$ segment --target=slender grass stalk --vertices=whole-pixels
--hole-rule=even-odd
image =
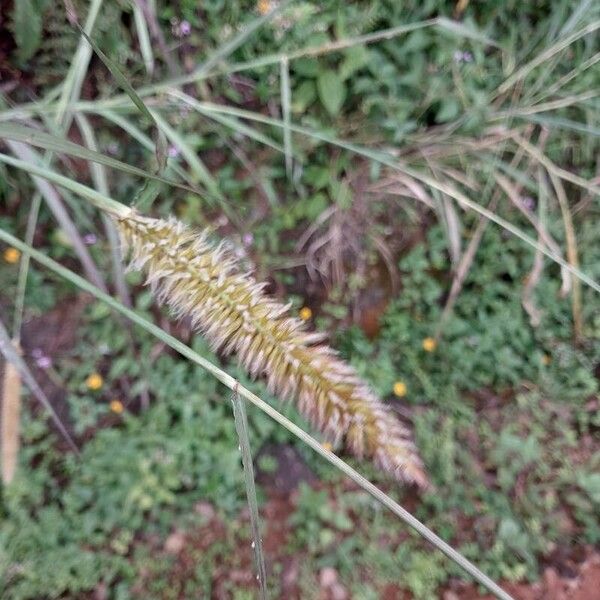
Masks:
[[[289,61],[286,56],[281,60],[280,67],[280,91],[282,111],[282,118],[284,125],[283,132],[285,160],[287,177],[291,182],[293,164],[292,141],[291,132],[289,128],[291,121],[291,91],[289,73]]]
[[[550,179],[561,211],[565,233],[565,237],[567,245],[567,257],[569,261],[574,267],[578,267],[579,263],[576,234],[566,193],[561,181],[554,172],[549,172]],[[575,278],[573,282],[572,297],[572,304],[573,324],[575,341],[578,342],[581,338],[583,334],[583,323],[582,308],[581,287],[579,279]]]
[[[78,99],[91,57],[91,48],[82,36],[79,40],[78,45],[63,85],[62,84],[60,97],[58,101],[58,108],[55,119],[57,124],[63,124],[66,131],[71,121],[68,113],[71,104]],[[89,36],[93,29],[101,7],[104,0],[92,0],[86,19],[84,26],[84,30]]]
[[[33,181],[40,194],[45,200],[54,217],[71,242],[73,249],[84,268],[88,276],[98,287],[105,288],[104,278],[98,269],[77,229],[56,189],[45,180],[34,176]],[[8,146],[15,155],[29,164],[42,164],[42,160],[34,150],[29,146],[20,142],[7,141]]]
[[[112,268],[115,285],[119,296],[126,306],[131,306],[131,299],[125,277],[117,232],[113,222],[106,214],[102,213],[103,224],[110,248]],[[77,125],[88,148],[93,152],[97,152],[97,145],[95,136],[92,128],[85,115],[76,112],[75,117]],[[95,162],[90,162],[90,169],[95,188],[101,193],[107,196],[110,194],[107,175],[103,165]]]
[[[61,125],[63,132],[67,130],[71,122],[71,117],[66,115],[69,104],[78,99],[83,81],[91,55],[89,45],[81,38],[68,71],[66,79],[60,88],[60,93],[57,103],[57,109],[54,115],[55,123]],[[28,275],[29,263],[29,256],[26,252],[22,254],[19,270],[13,325],[13,334],[16,340],[20,340],[20,333],[23,316],[25,293]],[[42,198],[42,194],[38,190],[33,197],[27,224],[26,238],[28,245],[32,245]],[[91,33],[99,13],[103,0],[92,0],[85,23],[84,28],[87,33]],[[52,158],[52,152],[47,152],[44,158],[44,164],[50,166]],[[54,95],[51,93],[49,99]]]
[[[540,102],[549,96],[559,91],[562,87],[582,73],[584,71],[594,66],[600,59],[600,52],[597,53],[578,65],[568,73],[561,77],[549,86],[543,89],[541,94],[531,102],[536,103]]]
[[[154,57],[148,29],[144,16],[144,13],[138,2],[133,2],[132,5],[136,30],[141,53],[146,71],[151,76],[154,71]]]
[[[69,178],[59,174],[47,167],[25,161],[0,153],[0,161],[38,176],[63,187],[79,195],[101,210],[116,216],[125,216],[131,213],[132,209],[100,193]]]
[[[365,157],[389,167],[394,170],[407,175],[441,192],[500,226],[535,249],[539,247],[538,242],[510,222],[468,198],[465,194],[451,185],[437,180],[432,176],[400,163],[396,158],[385,152],[377,151],[298,125],[290,124],[288,129],[306,136],[323,141]],[[565,170],[558,167],[544,155],[522,137],[512,134],[520,145],[548,169],[553,171],[557,176],[584,188],[596,195],[600,195],[600,188]],[[208,103],[202,103],[205,108],[283,128],[283,124],[280,120],[239,109],[228,107],[222,107]],[[542,246],[541,251],[548,257],[578,277],[591,288],[600,293],[600,285],[579,269],[572,266],[560,256]],[[184,99],[177,90],[171,90],[170,95]]]
[[[525,79],[530,72],[560,52],[564,50],[574,42],[600,28],[600,20],[596,20],[570,35],[560,40],[542,52],[529,62],[520,68],[503,82],[499,87],[497,92],[497,96],[505,93],[519,81]]]
[[[17,124],[11,123],[0,123],[0,138],[23,143],[57,153],[65,154],[85,160],[92,163],[92,173],[96,164],[112,168],[128,174],[163,183],[193,193],[198,193],[198,190],[152,173],[148,171],[128,164],[114,158],[98,152],[94,142],[94,147],[86,147],[72,142],[62,137]],[[75,111],[75,117],[82,128],[82,135],[85,135],[86,143],[90,138],[88,132],[92,132],[91,127],[85,128],[84,122],[85,114],[79,111]],[[151,143],[152,148],[155,146]]]
[[[20,340],[22,323],[23,319],[25,297],[29,267],[30,257],[28,253],[24,252],[21,257],[18,278],[13,321],[13,337],[18,344]],[[25,241],[28,246],[32,246],[42,198],[40,193],[35,193],[32,199],[28,216],[25,237]]]
[[[229,53],[235,50],[248,36],[222,47],[213,59],[209,59],[211,64],[206,63],[190,74],[165,80],[159,83],[141,87],[137,91],[138,96],[142,98],[162,93],[166,90],[222,75],[227,75],[279,64],[284,57],[290,61],[308,57],[314,57],[339,51],[360,45],[366,45],[392,39],[422,29],[434,27],[461,37],[469,38],[492,46],[499,47],[496,42],[467,27],[443,17],[435,18],[416,22],[351,38],[328,42],[319,46],[304,48],[292,52],[272,54],[248,61],[229,65],[224,64],[213,70],[211,69]],[[42,107],[37,103],[27,103],[18,108],[0,112],[0,120],[19,118],[39,111]],[[127,95],[117,95],[110,99],[111,104],[103,104],[103,108],[113,108],[120,105],[127,100]],[[257,24],[261,25],[272,19],[283,7],[281,2],[276,9],[257,20]],[[52,105],[45,104],[44,109],[53,110]]]
[[[165,135],[152,114],[131,84],[128,79],[121,71],[114,61],[113,61],[106,55],[102,51],[92,38],[76,23],[76,25],[82,35],[89,44],[117,82],[137,108],[141,114],[147,118],[154,126],[156,131],[155,152],[159,173],[166,167],[167,145]]]
[[[242,385],[238,381],[165,331],[136,312],[128,308],[116,299],[102,291],[86,280],[35,249],[27,247],[22,241],[0,228],[0,239],[22,251],[29,251],[33,259],[76,286],[80,289],[87,292],[122,314],[146,331],[188,359],[204,369],[229,388],[252,403],[351,479],[456,564],[500,600],[515,600],[486,575],[405,509],[340,458],[268,404]]]
[[[231,398],[236,429],[239,441],[243,465],[247,499],[249,510],[253,541],[252,546],[254,550],[257,572],[257,578],[260,588],[261,600],[267,600],[267,579],[260,527],[260,523],[255,485],[254,471],[249,438],[249,430],[244,402],[240,397],[235,386]]]

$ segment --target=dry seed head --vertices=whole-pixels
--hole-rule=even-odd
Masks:
[[[265,375],[270,392],[285,398],[295,398],[300,412],[335,444],[343,440],[347,448],[358,457],[369,457],[381,468],[399,479],[424,487],[428,485],[421,460],[407,430],[386,405],[379,400],[349,365],[337,358],[334,351],[322,343],[323,335],[305,331],[303,321],[289,316],[287,307],[263,293],[264,285],[238,269],[233,255],[222,243],[216,246],[209,241],[206,233],[197,233],[175,219],[166,221],[143,217],[134,213],[117,221],[123,243],[131,256],[131,268],[146,270],[148,282],[161,302],[168,304],[178,316],[190,316],[193,324],[209,341],[213,349],[226,354],[235,353],[243,366],[253,377]]]

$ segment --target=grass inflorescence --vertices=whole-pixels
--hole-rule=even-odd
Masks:
[[[427,487],[427,477],[408,430],[357,375],[353,368],[338,358],[333,350],[322,343],[323,335],[306,331],[302,320],[289,316],[288,307],[264,293],[264,285],[239,268],[231,251],[222,243],[215,246],[205,232],[198,233],[175,219],[159,220],[134,214],[117,220],[122,239],[131,256],[133,268],[146,270],[149,281],[161,301],[169,305],[178,316],[189,316],[195,328],[204,334],[215,350],[227,355],[235,353],[243,366],[253,377],[265,375],[270,391],[284,398],[296,398],[300,412],[335,444],[342,442],[357,458],[370,457],[377,466],[400,480]]]

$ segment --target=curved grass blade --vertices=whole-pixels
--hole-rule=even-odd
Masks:
[[[86,42],[84,38],[80,38],[79,42],[68,72],[61,90],[61,94],[58,101],[58,108],[55,118],[56,122],[62,124],[65,131],[71,123],[70,118],[66,114],[71,104],[79,98],[81,89],[88,67],[92,52],[90,47]],[[94,26],[103,2],[103,0],[92,0],[84,27],[86,33],[90,35]]]
[[[152,75],[154,71],[154,57],[148,29],[144,14],[139,4],[133,1],[132,5],[136,30],[139,44],[146,71],[148,75]]]
[[[0,228],[0,239],[22,251],[28,251],[33,259],[65,279],[113,308],[176,351],[204,369],[229,388],[252,403],[354,481],[362,488],[461,568],[500,600],[515,600],[467,559],[455,550],[409,512],[340,458],[284,416],[278,411],[239,383],[236,379],[198,354],[194,350],[136,312],[126,307],[119,301],[95,287],[89,282],[35,249],[26,246],[22,241]]]
[[[577,268],[571,265],[562,258],[544,247],[540,247],[537,241],[525,233],[520,229],[500,216],[471,200],[463,193],[449,184],[438,181],[434,178],[413,168],[400,164],[396,158],[385,152],[373,150],[299,125],[289,124],[288,126],[291,131],[322,141],[360,155],[387,166],[394,170],[407,175],[441,192],[500,226],[535,249],[539,249],[549,258],[572,273],[593,289],[600,293],[600,284]],[[224,113],[274,126],[283,129],[285,124],[280,120],[244,110],[230,107],[223,107],[208,103],[202,103],[206,109]],[[544,166],[554,172],[560,177],[584,187],[590,191],[600,194],[599,189],[578,177],[558,167],[543,157],[537,157]],[[535,153],[535,149],[519,138],[519,145],[523,144],[528,152]],[[183,99],[177,91],[168,94]]]
[[[49,168],[19,159],[0,153],[0,161],[52,182],[65,188],[84,198],[98,208],[111,214],[125,216],[131,213],[130,208],[92,189],[55,172]]]
[[[120,245],[117,232],[113,222],[107,215],[102,214],[104,228],[109,242],[114,280],[117,291],[123,303],[128,306],[131,306],[131,300],[125,276],[120,249]],[[97,148],[96,139],[92,128],[85,115],[79,113],[75,115],[75,119],[84,140],[90,151],[96,152]],[[103,165],[99,163],[91,162],[90,167],[93,182],[97,190],[108,196],[109,192],[108,179]]]
[[[519,81],[527,77],[530,72],[557,54],[565,49],[575,41],[595,31],[600,28],[600,20],[596,20],[565,38],[560,40],[555,44],[546,49],[529,62],[520,68],[503,82],[498,88],[496,96],[506,93],[513,86]]]
[[[39,192],[44,198],[56,220],[71,242],[73,248],[88,276],[100,289],[106,289],[104,279],[93,260],[76,227],[64,205],[61,198],[56,189],[43,178],[32,176],[33,181]],[[36,153],[27,145],[20,142],[7,142],[12,152],[32,168],[36,163],[41,166],[41,161]],[[38,166],[43,171],[46,167]],[[31,169],[29,173],[35,175]]]
[[[103,154],[91,148],[87,148],[63,138],[25,126],[13,123],[0,123],[0,138],[21,142],[50,151],[69,155],[119,170],[125,173],[153,180],[197,194],[197,190],[186,185],[167,179]]]
[[[138,109],[156,128],[156,132],[155,151],[159,172],[163,170],[166,165],[167,155],[167,144],[165,136],[152,114],[126,77],[109,57],[105,55],[99,47],[87,33],[82,29],[78,23],[75,23],[81,34],[87,41],[118,83]]]

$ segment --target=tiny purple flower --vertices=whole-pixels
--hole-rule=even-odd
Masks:
[[[168,156],[171,158],[176,158],[179,154],[179,150],[177,147],[173,146],[169,146],[168,151]]]
[[[52,365],[52,359],[48,356],[42,356],[35,360],[38,367],[45,370],[46,369],[50,368]]]
[[[182,36],[186,36],[190,35],[191,31],[191,24],[186,20],[185,20],[181,22],[179,29]]]
[[[454,62],[459,63],[470,63],[473,61],[473,57],[472,53],[467,51],[463,52],[463,51],[458,50],[454,52],[453,56]]]
[[[525,196],[521,198],[521,203],[524,208],[530,212],[534,210],[536,206],[536,202],[535,201],[532,197],[528,196]]]
[[[97,243],[97,236],[93,233],[88,233],[83,236],[83,240],[86,245],[93,245]]]
[[[242,237],[243,244],[247,246],[251,245],[254,239],[254,237],[252,233],[245,233]]]

